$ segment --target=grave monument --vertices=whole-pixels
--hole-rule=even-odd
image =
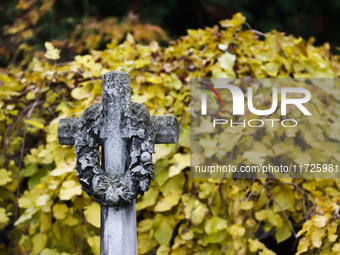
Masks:
[[[143,195],[149,188],[150,182],[154,177],[155,172],[151,154],[154,153],[154,143],[177,143],[179,134],[179,126],[176,116],[150,116],[149,111],[145,105],[131,102],[130,74],[120,71],[114,71],[103,74],[102,103],[97,103],[87,108],[79,118],[60,119],[58,129],[58,140],[61,145],[74,145],[76,156],[76,172],[83,189],[89,195],[95,197],[97,202],[101,204],[101,255],[132,255],[137,254],[137,239],[135,202],[138,195]],[[99,147],[102,147],[100,161]]]

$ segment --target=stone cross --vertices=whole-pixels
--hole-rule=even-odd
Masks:
[[[113,71],[103,74],[103,82],[102,103],[90,106],[80,118],[60,119],[58,129],[58,140],[61,145],[75,145],[75,151],[77,155],[77,175],[84,189],[88,194],[96,197],[101,206],[101,255],[137,255],[137,241],[136,220],[135,199],[138,194],[143,194],[148,190],[150,182],[155,174],[151,158],[154,143],[177,143],[179,134],[179,126],[176,116],[150,116],[148,110],[144,105],[131,102],[130,74],[120,71]],[[102,159],[100,165],[99,158],[99,146],[102,146]]]

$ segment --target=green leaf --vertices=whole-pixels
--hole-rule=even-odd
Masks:
[[[87,240],[88,243],[91,248],[92,251],[94,255],[100,255],[100,237],[98,236],[94,236],[92,237],[88,237]]]
[[[159,244],[165,245],[170,243],[171,238],[173,234],[173,229],[175,225],[175,222],[173,216],[164,217],[163,215],[159,214],[157,214],[154,220],[153,224],[155,229],[155,233],[154,234],[155,238]]]
[[[42,255],[60,255],[60,253],[55,249],[51,250],[53,249],[46,248],[39,254]]]
[[[277,243],[280,243],[288,239],[292,234],[291,229],[288,222],[284,222],[282,227],[277,227],[276,230],[275,236]]]
[[[53,211],[54,217],[59,220],[63,220],[66,216],[66,214],[69,210],[69,208],[64,204],[56,204],[55,206],[54,204]]]
[[[9,220],[9,217],[7,216],[6,209],[4,208],[0,208],[0,224],[4,224],[2,223],[6,224]]]
[[[12,181],[11,175],[12,175],[11,171],[8,171],[4,169],[0,169],[0,186],[4,185]]]
[[[98,228],[100,228],[100,218],[101,212],[100,205],[96,202],[94,202],[90,205],[85,207],[85,209],[84,214],[87,221],[94,226]]]
[[[32,163],[30,164],[20,171],[20,177],[29,177],[35,174],[38,170],[38,164],[36,163]]]
[[[46,234],[39,233],[35,235],[32,240],[33,244],[32,255],[35,255],[41,252],[46,246],[48,238]]]
[[[214,217],[207,219],[205,222],[204,228],[205,232],[209,235],[210,234],[219,232],[221,230],[226,229],[227,225],[227,221],[219,217]]]
[[[35,120],[29,119],[31,120],[25,120],[25,122],[31,125],[40,129],[44,129],[45,126],[43,126],[45,125]]]
[[[33,190],[34,187],[39,184],[42,183],[42,178],[46,176],[46,170],[42,169],[41,169],[38,171],[33,175],[29,178],[28,184],[29,190]]]

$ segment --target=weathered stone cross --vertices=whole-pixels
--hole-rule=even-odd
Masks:
[[[75,145],[75,151],[77,155],[77,175],[84,189],[88,194],[96,197],[101,206],[101,255],[130,255],[137,254],[137,241],[136,220],[135,199],[138,194],[142,194],[149,189],[150,181],[154,176],[154,167],[151,160],[151,153],[154,153],[153,148],[154,143],[177,143],[179,134],[179,125],[175,116],[150,116],[148,110],[144,105],[131,102],[130,74],[120,71],[114,71],[103,74],[103,90],[102,94],[103,102],[89,107],[80,118],[59,119],[58,134],[59,143],[63,145]],[[102,161],[100,166],[99,157],[99,146],[102,146]]]

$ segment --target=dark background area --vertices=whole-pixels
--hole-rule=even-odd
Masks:
[[[160,1],[154,0],[56,0],[51,10],[41,17],[38,22],[39,34],[31,40],[30,44],[39,44],[43,49],[43,42],[55,39],[60,40],[66,37],[85,16],[95,17],[99,20],[112,16],[124,18],[130,10],[140,15],[139,20],[143,22],[148,22],[158,25],[167,31],[170,37],[174,39],[185,34],[187,29],[195,29],[218,24],[219,20],[229,19],[238,11],[247,17],[247,22],[252,28],[262,32],[268,32],[274,29],[306,39],[312,36],[316,38],[315,44],[319,45],[329,41],[333,53],[338,53],[337,46],[340,46],[339,20],[340,12],[340,0],[226,0],[222,1],[216,0],[187,0],[183,1],[173,0]],[[0,3],[0,26],[1,30],[5,25],[14,23],[15,19],[21,15],[20,10],[14,9],[18,1],[12,0],[4,1]],[[1,66],[6,65],[6,60],[1,60]],[[40,0],[26,0],[35,1],[38,5]]]

